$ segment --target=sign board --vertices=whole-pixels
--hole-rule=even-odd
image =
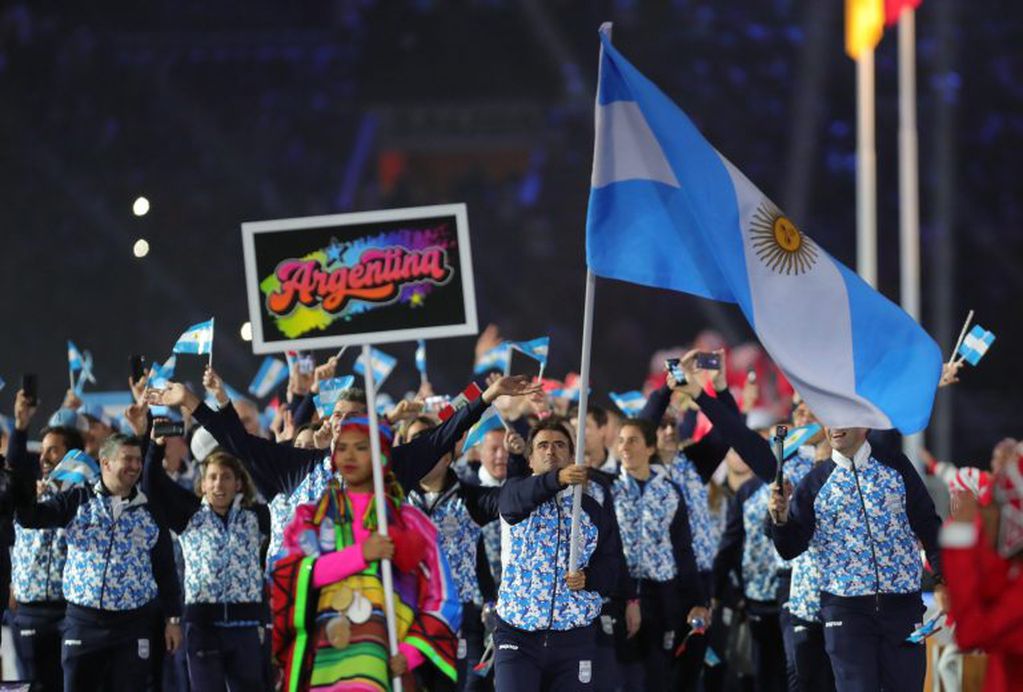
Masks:
[[[398,342],[475,334],[478,330],[466,208],[464,203],[242,223],[247,298],[255,353],[334,348],[346,345]]]

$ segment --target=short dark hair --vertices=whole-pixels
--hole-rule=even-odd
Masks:
[[[83,451],[85,447],[83,435],[77,429],[64,426],[47,426],[42,429],[40,437],[41,439],[50,434],[54,434],[62,438],[67,450],[78,449]]]
[[[100,458],[109,457],[116,453],[117,449],[122,446],[128,446],[143,447],[142,442],[138,437],[131,435],[127,435],[120,433],[114,433],[105,440],[99,451]]]
[[[538,422],[530,431],[527,443],[527,447],[528,453],[532,453],[534,440],[539,433],[543,431],[552,431],[559,432],[565,435],[567,439],[570,453],[575,453],[574,440],[569,423],[564,419],[556,416],[552,416]]]
[[[350,387],[341,391],[338,398],[339,401],[343,401],[359,403],[365,406],[367,405],[367,399],[365,391],[358,387]]]
[[[656,447],[657,443],[657,429],[651,421],[641,418],[627,418],[621,423],[621,428],[632,427],[639,429],[642,434],[647,447]]]
[[[438,424],[434,418],[428,415],[420,415],[412,419],[403,422],[400,431],[399,437],[402,443],[409,443],[413,438],[408,434],[412,427],[418,424],[426,426],[417,434],[422,434],[437,427]]]

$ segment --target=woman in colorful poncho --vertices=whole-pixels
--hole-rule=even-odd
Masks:
[[[285,533],[282,551],[273,568],[271,597],[274,616],[273,655],[284,674],[284,691],[315,690],[319,692],[389,690],[391,676],[402,677],[404,690],[415,689],[411,671],[420,665],[435,665],[454,680],[456,640],[461,614],[449,567],[437,547],[437,530],[419,510],[403,503],[403,491],[388,468],[391,440],[390,430],[381,425],[380,433],[388,508],[388,537],[378,535],[368,420],[358,418],[345,421],[336,435],[332,459],[345,484],[331,483],[319,502],[299,506]],[[382,558],[392,559],[399,654],[389,657],[380,562]]]

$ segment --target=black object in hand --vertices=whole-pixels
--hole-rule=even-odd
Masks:
[[[179,421],[161,420],[155,422],[153,428],[153,433],[155,437],[180,437],[184,436],[185,431],[183,422]]]
[[[21,389],[23,392],[30,405],[36,405],[38,392],[37,377],[35,374],[23,374],[22,378]]]
[[[700,352],[696,354],[695,360],[698,368],[704,370],[720,370],[721,366],[721,362],[720,355],[716,353],[706,352]]]

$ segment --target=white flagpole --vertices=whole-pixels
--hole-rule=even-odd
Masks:
[[[960,334],[950,356],[949,364],[955,363],[959,348],[964,340],[975,311],[971,309],[968,314],[966,321],[965,321]]]
[[[363,344],[362,351],[364,363],[364,381],[370,427],[370,442],[373,466],[375,501],[377,512],[378,533],[383,536],[387,536],[388,527],[386,509],[386,501],[379,435],[379,425],[376,407],[376,394],[370,346]],[[385,609],[388,639],[391,656],[399,654],[393,598],[393,578],[391,560],[381,560],[381,569],[384,593]],[[400,678],[396,677],[392,679],[392,691],[401,692],[402,686]]]
[[[212,370],[212,359],[214,336],[214,331],[215,324],[214,322],[215,318],[211,318],[210,350],[208,356],[209,356],[208,363],[208,367]]]
[[[856,180],[857,206],[857,273],[872,287],[877,287],[877,234],[875,128],[874,85],[874,49],[865,51],[856,61],[857,105],[857,157]]]
[[[579,402],[576,445],[575,450],[575,465],[585,464],[585,435],[588,405],[593,318],[595,294],[595,275],[588,269],[586,277],[583,330],[579,385]],[[573,500],[571,530],[570,535],[569,572],[578,570],[579,550],[579,530],[583,485],[576,485],[573,489]]]
[[[915,12],[912,8],[903,10],[898,22],[899,146],[900,218],[900,295],[902,308],[917,322],[921,321],[920,301],[919,200],[917,115],[916,110],[915,29]],[[923,433],[905,436],[903,443],[903,451],[910,460],[917,464],[923,443]]]

